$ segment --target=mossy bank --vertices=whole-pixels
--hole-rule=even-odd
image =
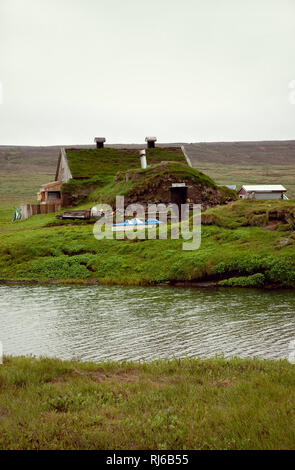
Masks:
[[[38,215],[24,221],[10,222],[11,212],[6,208],[1,212],[0,225],[0,279],[7,280],[46,282],[74,282],[132,285],[147,285],[160,283],[191,282],[214,282],[220,285],[261,287],[270,285],[274,287],[295,287],[295,236],[292,223],[295,205],[290,201],[238,201],[206,211],[202,215],[203,222],[211,225],[202,225],[202,239],[200,249],[193,251],[183,251],[182,246],[183,240],[170,240],[168,231],[168,240],[98,240],[93,237],[93,224],[57,221],[54,214]],[[288,220],[283,220],[279,226],[270,228],[268,222],[263,226],[251,225],[251,214],[260,211],[269,214],[279,210],[284,213]]]

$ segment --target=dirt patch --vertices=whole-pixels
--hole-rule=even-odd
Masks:
[[[211,281],[202,281],[186,280],[184,281],[170,281],[169,284],[170,285],[174,287],[189,287],[208,288],[214,288],[218,285],[218,281],[213,280]]]
[[[225,379],[218,381],[212,384],[215,386],[221,388],[226,388],[232,385],[234,383],[229,379]]]
[[[178,383],[182,378],[168,375],[163,375],[151,378],[151,377],[140,374],[138,369],[134,369],[129,371],[122,371],[111,373],[106,373],[101,369],[94,371],[83,371],[76,369],[73,370],[74,374],[83,377],[87,378],[97,383],[109,382],[113,382],[129,384],[142,382],[147,383],[158,386],[163,386],[168,383]]]
[[[91,225],[93,225],[96,219],[91,219],[89,220],[81,220],[73,221],[75,220],[67,221],[63,220],[62,222],[51,222],[43,226],[42,228],[56,227],[71,226]]]
[[[261,228],[264,230],[274,231],[275,230],[281,225],[281,221],[272,221],[263,227]]]
[[[0,419],[3,418],[7,417],[9,414],[9,412],[7,408],[1,408],[0,406]]]
[[[82,371],[75,368],[73,371],[75,375],[86,377],[90,379],[95,382],[99,383],[107,381],[114,381],[126,383],[132,383],[139,382],[140,378],[136,373],[136,371],[121,372],[106,374],[103,370],[91,371]]]

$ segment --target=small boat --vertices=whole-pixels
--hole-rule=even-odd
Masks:
[[[161,222],[156,219],[149,219],[145,221],[142,220],[137,218],[136,218],[129,220],[125,220],[125,222],[117,224],[113,224],[112,227],[112,231],[119,231],[132,230],[136,227],[137,228],[154,228],[158,226]]]

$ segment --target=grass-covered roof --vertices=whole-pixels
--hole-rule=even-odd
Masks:
[[[140,167],[139,151],[136,149],[125,149],[104,148],[100,149],[66,149],[69,166],[74,179],[98,177],[106,183],[110,181],[115,176],[117,172]],[[148,165],[159,163],[162,161],[173,161],[185,163],[185,158],[180,148],[155,148],[146,150]]]

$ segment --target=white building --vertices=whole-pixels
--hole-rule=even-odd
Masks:
[[[287,190],[284,186],[280,185],[243,185],[238,193],[240,198],[247,199],[251,198],[260,199],[287,199],[285,194]]]

